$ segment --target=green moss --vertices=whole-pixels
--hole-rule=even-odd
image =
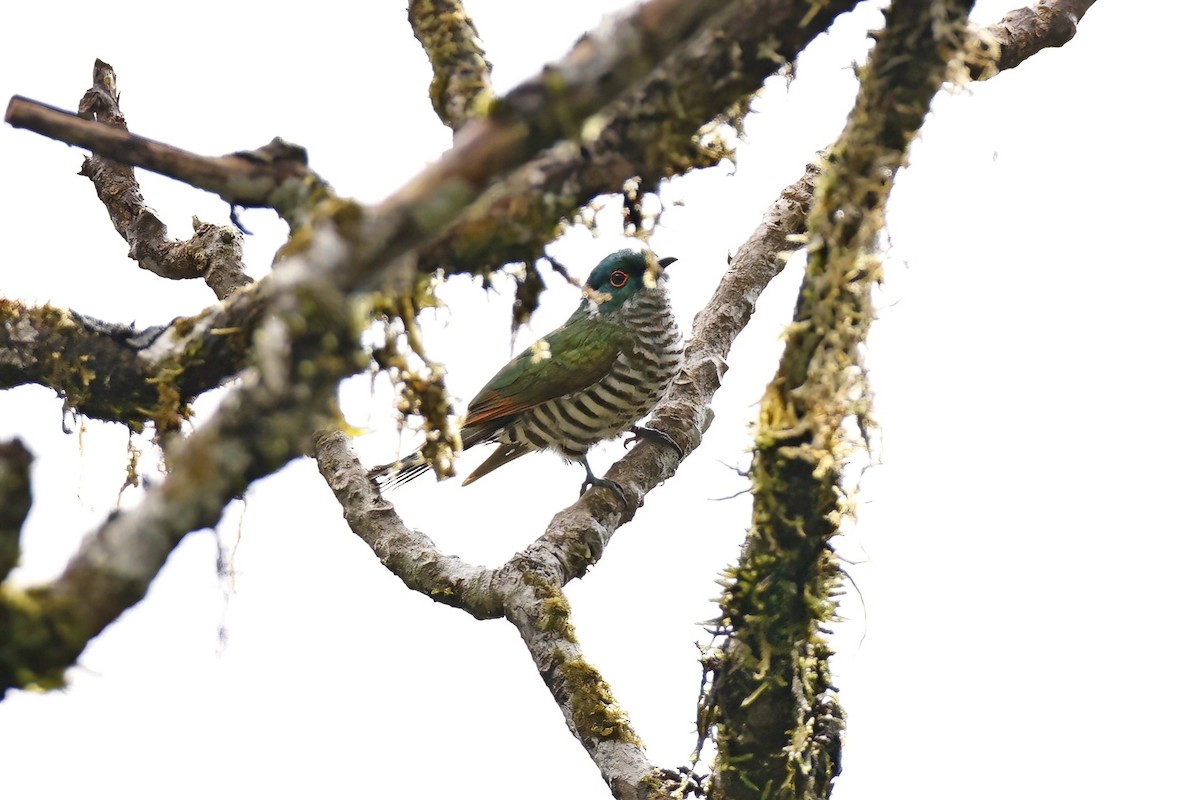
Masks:
[[[870,429],[870,394],[861,352],[874,313],[870,294],[882,275],[876,246],[892,181],[942,79],[965,22],[966,0],[944,0],[933,4],[912,0],[895,0],[888,12],[889,21],[867,68],[860,71],[862,90],[842,136],[827,154],[808,220],[809,241],[806,277],[778,370],[761,403],[755,456],[750,475],[754,500],[752,527],[740,559],[726,576],[721,623],[731,633],[719,652],[707,718],[719,724],[716,783],[725,798],[826,797],[840,768],[843,715],[830,675],[827,626],[834,618],[842,578],[831,541],[852,509],[840,486],[844,465]]]
[[[580,737],[598,740],[611,740],[642,746],[641,742],[630,726],[626,717],[613,698],[610,688],[596,668],[581,658],[565,659],[558,665],[570,692],[570,708],[573,724]]]
[[[544,599],[538,604],[539,614],[537,621],[539,630],[573,642],[577,641],[576,633],[570,619],[570,606],[564,595],[559,592],[555,595]]]
[[[5,583],[0,586],[0,697],[7,688],[20,688],[30,690],[50,690],[65,686],[65,666],[72,663],[87,641],[80,628],[66,612],[67,605],[54,602],[46,596]]]

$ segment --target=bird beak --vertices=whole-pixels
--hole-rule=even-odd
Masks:
[[[645,277],[646,284],[648,288],[652,288],[656,285],[657,281],[666,279],[665,268],[679,259],[673,257],[655,258],[651,252],[648,258],[648,267]],[[657,270],[650,266],[651,262],[657,264]]]

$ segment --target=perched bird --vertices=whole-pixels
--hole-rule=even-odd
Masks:
[[[637,435],[654,434],[678,449],[677,445],[659,432],[633,427],[660,400],[681,365],[681,340],[660,275],[657,281],[646,275],[652,254],[623,249],[604,258],[589,274],[587,295],[565,323],[513,359],[492,378],[470,402],[461,432],[463,450],[479,444],[497,442],[501,445],[463,482],[464,486],[527,453],[550,449],[569,461],[582,463],[587,473],[580,494],[593,484],[611,487],[624,502],[624,495],[615,483],[595,477],[585,455],[594,444],[631,430]],[[383,489],[406,483],[430,467],[418,452],[399,461],[373,469],[370,477]],[[678,259],[657,259],[658,266],[665,267]]]

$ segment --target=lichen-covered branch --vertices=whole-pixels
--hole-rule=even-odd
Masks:
[[[21,529],[32,505],[30,470],[33,457],[20,440],[0,442],[0,581],[4,580],[16,564],[19,556],[19,541]]]
[[[166,456],[170,469],[164,481],[150,489],[141,505],[132,510],[116,513],[87,537],[60,577],[50,584],[26,588],[4,585],[0,596],[0,690],[32,684],[47,688],[61,685],[63,671],[73,663],[88,641],[130,606],[141,599],[171,551],[188,532],[216,524],[230,499],[243,494],[252,481],[270,474],[303,453],[312,430],[339,418],[333,395],[339,380],[365,366],[357,343],[360,330],[344,297],[330,287],[300,286],[287,300],[277,303],[271,320],[264,325],[254,352],[254,369],[245,374],[238,389],[228,395],[210,421],[188,437],[170,442]]]
[[[442,603],[463,609],[480,619],[494,619],[502,615],[503,609],[491,590],[494,571],[480,566],[468,564],[455,556],[442,553],[428,536],[410,528],[399,518],[391,504],[383,499],[351,449],[347,436],[339,431],[321,431],[314,436],[314,455],[318,468],[343,508],[348,526],[373,550],[385,567],[402,579],[408,587]]]
[[[230,201],[251,204],[279,203],[280,212],[286,219],[309,221],[283,252],[285,256],[305,253],[314,240],[313,227],[318,219],[351,243],[334,258],[304,259],[306,269],[283,269],[257,286],[198,316],[178,323],[189,334],[195,330],[233,332],[224,342],[235,345],[266,313],[274,299],[287,294],[295,285],[311,280],[333,280],[346,291],[370,289],[379,282],[383,268],[395,264],[410,271],[414,261],[409,250],[424,243],[468,205],[491,178],[536,153],[551,137],[575,135],[579,124],[620,91],[621,81],[634,82],[654,65],[653,57],[687,37],[712,9],[696,3],[671,15],[680,0],[657,0],[609,22],[606,30],[586,38],[562,62],[518,87],[496,106],[489,118],[475,121],[446,155],[377,209],[367,209],[333,198],[293,149],[283,146],[216,159],[198,157],[65,112],[51,113],[36,104],[14,98],[7,117],[12,124],[50,132],[71,131],[57,138],[95,148],[107,142],[105,154],[151,168],[165,164],[186,165],[179,177],[191,175],[205,188],[222,187]],[[229,376],[239,363],[236,357],[211,361],[221,378]],[[158,358],[179,353],[168,337],[153,352]],[[110,403],[103,417],[127,420],[132,416]],[[182,403],[191,398],[179,386],[169,386]],[[538,134],[529,127],[540,115],[545,119]],[[605,84],[600,89],[588,88],[588,80]]]
[[[177,430],[189,413],[189,403],[197,396],[236,374],[248,358],[251,331],[257,326],[261,304],[241,295],[220,307],[224,313],[200,323],[184,317],[168,325],[141,329],[103,322],[78,313],[49,306],[30,306],[0,298],[0,390],[33,383],[54,389],[63,399],[66,407],[93,418],[121,422],[140,432],[151,421],[159,432]]]
[[[142,268],[169,279],[203,278],[220,300],[252,281],[244,272],[240,231],[230,226],[218,226],[193,220],[195,236],[186,241],[168,240],[165,223],[145,204],[132,167],[93,155],[84,160],[81,172],[93,182],[99,199],[103,202],[117,231],[130,246],[129,256]],[[80,101],[79,115],[127,132],[126,121],[119,107],[115,72],[109,64],[97,58],[93,68],[93,84]]]
[[[421,269],[439,267],[453,272],[475,271],[508,262],[528,262],[540,256],[545,243],[552,240],[565,220],[598,195],[620,193],[628,179],[640,177],[642,191],[653,191],[664,178],[718,163],[732,152],[717,136],[700,136],[703,126],[733,109],[744,109],[765,79],[779,71],[844,12],[856,6],[859,0],[834,0],[822,3],[781,0],[736,0],[671,55],[633,90],[624,94],[603,113],[602,126],[580,144],[565,142],[547,151],[487,191],[457,222],[421,253]]]
[[[348,524],[374,551],[382,563],[410,587],[439,602],[459,608],[480,619],[506,617],[515,625],[525,641],[541,676],[562,710],[569,729],[583,745],[618,798],[665,797],[659,775],[650,763],[641,743],[601,675],[585,660],[571,624],[569,606],[560,589],[567,579],[556,562],[540,560],[526,551],[496,570],[468,564],[440,551],[429,537],[404,525],[389,502],[382,499],[350,448],[348,438],[340,432],[322,432],[315,437],[315,455],[320,470],[344,508]]]
[[[491,94],[490,63],[486,60],[476,27],[459,0],[409,0],[408,17],[414,34],[427,53],[434,72],[429,91],[434,110],[446,125],[457,132]]]
[[[561,590],[561,575],[555,565],[518,555],[499,570],[497,585],[504,593],[505,616],[518,630],[542,679],[562,711],[568,727],[599,768],[614,797],[620,800],[641,800],[666,797],[667,786],[648,758],[643,744],[601,674],[584,656],[571,621],[569,605]]]
[[[827,798],[840,768],[843,714],[831,680],[826,625],[832,620],[840,579],[831,541],[847,508],[840,487],[843,464],[858,442],[848,431],[869,424],[869,395],[861,351],[873,314],[870,296],[881,274],[876,244],[883,226],[883,212],[896,173],[904,164],[908,147],[965,39],[970,0],[895,0],[886,14],[886,25],[860,77],[860,92],[844,132],[828,152],[809,218],[808,268],[779,368],[762,401],[751,476],[754,499],[752,527],[736,565],[729,570],[721,602],[724,639],[716,659],[707,721],[715,725],[718,751],[713,787],[713,798]]]
[[[965,59],[971,78],[981,80],[992,77],[1000,72],[1014,67],[1046,48],[1063,46],[1075,36],[1077,25],[1096,0],[1040,0],[1035,6],[1017,8],[1007,13],[999,22],[978,30],[968,43]]]

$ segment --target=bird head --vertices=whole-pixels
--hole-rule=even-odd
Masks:
[[[647,275],[651,261],[655,261],[659,270],[678,260],[673,258],[656,259],[652,253],[625,249],[611,254],[600,261],[590,274],[586,285],[598,295],[600,313],[610,313],[619,309],[629,299],[645,288],[654,286],[654,282],[659,276],[653,273]]]

